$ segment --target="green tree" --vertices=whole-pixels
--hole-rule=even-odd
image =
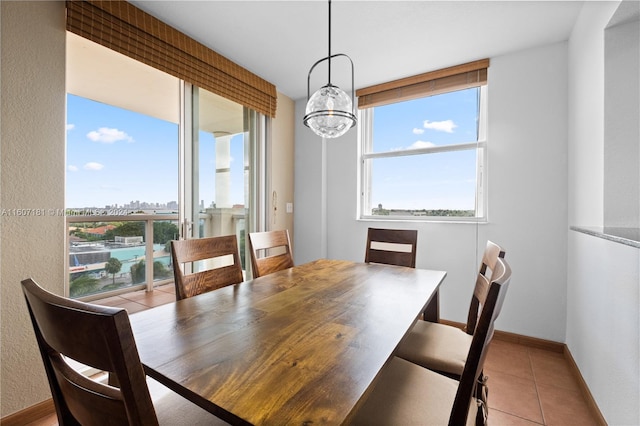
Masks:
[[[131,266],[130,271],[133,285],[134,284],[141,283],[145,281],[145,262],[146,261],[142,260],[137,263]]]
[[[73,280],[70,283],[70,297],[77,297],[95,292],[99,286],[99,280],[91,277],[87,275],[83,275]]]
[[[166,278],[170,276],[171,276],[172,272],[170,269],[165,266],[162,262],[158,261],[154,261],[153,267],[154,273],[154,279],[161,278]]]
[[[136,284],[145,282],[146,278],[146,265],[145,260],[142,260],[137,263],[131,266],[130,270],[132,279],[132,283]],[[165,278],[170,277],[172,273],[170,269],[166,267],[163,263],[159,261],[155,261],[153,264],[153,276],[155,279],[160,278]]]
[[[110,230],[105,233],[105,239],[110,240],[114,240],[116,236],[145,236],[145,226],[144,222],[125,222]],[[168,222],[155,221],[153,225],[154,230],[153,235],[153,242],[156,244],[164,244],[168,241],[178,238],[178,228],[174,223]]]
[[[120,271],[122,267],[122,263],[116,258],[113,257],[109,258],[105,265],[105,269],[107,273],[112,274],[113,282],[114,285],[115,283],[115,274],[119,272],[121,272]]]
[[[110,240],[114,240],[116,236],[144,236],[144,222],[125,222],[113,229],[109,230],[105,233],[105,239]]]
[[[173,222],[168,222],[154,221],[154,229],[153,242],[157,244],[164,244],[170,240],[174,240],[178,238],[178,228]]]

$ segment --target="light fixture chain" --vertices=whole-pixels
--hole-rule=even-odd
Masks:
[[[331,0],[328,0],[328,59],[328,80],[329,86],[331,83]]]

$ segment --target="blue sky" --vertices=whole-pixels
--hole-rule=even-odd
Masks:
[[[476,151],[470,150],[424,155],[377,159],[373,160],[371,205],[376,208],[380,203],[385,208],[408,209],[474,209],[475,195]],[[373,152],[379,152],[471,142],[477,141],[477,124],[478,92],[476,88],[459,91],[375,108]]]
[[[136,201],[165,204],[170,201],[178,201],[178,128],[176,124],[72,95],[67,96],[67,163],[66,208],[120,206]],[[215,197],[215,150],[213,135],[200,133],[200,198],[208,207]],[[232,203],[243,204],[243,136],[233,137],[231,144],[232,168]]]
[[[171,201],[178,201],[178,125],[172,123],[68,94],[66,208],[121,206],[136,201],[165,204]],[[475,150],[373,160],[372,183],[372,207],[382,204],[384,208],[409,209],[473,209],[475,200]],[[461,91],[374,108],[374,152],[477,141],[477,89],[469,89]],[[215,148],[213,135],[200,132],[200,199],[207,208],[215,198]],[[243,151],[243,135],[238,135],[231,140],[232,204],[244,204]]]

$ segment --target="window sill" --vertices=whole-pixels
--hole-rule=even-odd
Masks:
[[[640,228],[623,228],[601,227],[594,227],[572,226],[569,228],[574,231],[579,232],[615,242],[637,248],[640,248]]]
[[[484,224],[488,223],[487,218],[453,217],[438,217],[416,216],[364,216],[357,219],[358,221],[369,222],[399,222],[412,223],[416,222],[425,223],[440,223],[463,224]]]

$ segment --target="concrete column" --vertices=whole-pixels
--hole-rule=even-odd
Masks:
[[[226,135],[215,138],[216,150],[216,171],[215,186],[216,190],[215,197],[215,203],[217,208],[228,208],[232,207],[231,202],[231,165],[230,142],[233,135]]]

